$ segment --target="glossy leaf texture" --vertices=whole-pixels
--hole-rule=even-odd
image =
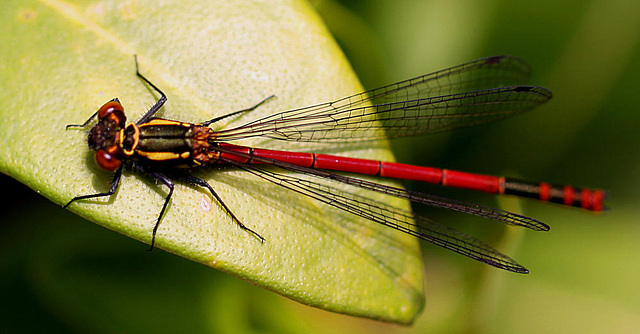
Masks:
[[[158,97],[135,76],[133,53],[138,55],[141,71],[168,95],[169,100],[158,116],[195,123],[251,106],[273,93],[276,98],[252,112],[227,121],[237,125],[282,110],[323,102],[363,90],[344,56],[316,13],[303,1],[236,2],[220,1],[108,1],[12,0],[4,3],[0,28],[0,84],[0,170],[62,206],[74,196],[107,191],[112,175],[97,168],[86,143],[87,130],[65,130],[65,125],[82,123],[105,102],[118,96],[131,122],[141,116]],[[421,253],[416,239],[318,203],[232,168],[210,169],[193,171],[210,183],[243,223],[267,239],[264,244],[238,227],[205,190],[179,184],[158,231],[156,247],[238,276],[297,301],[336,312],[402,323],[411,323],[424,305]],[[110,198],[81,201],[70,206],[70,210],[105,227],[147,243],[168,190],[145,176],[126,171],[116,194]],[[267,148],[284,148],[389,160],[393,159],[384,141],[364,146],[276,143],[262,138],[239,143]],[[408,203],[379,197],[374,199],[408,209]]]

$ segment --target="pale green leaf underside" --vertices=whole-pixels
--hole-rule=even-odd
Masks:
[[[142,72],[168,94],[169,101],[159,115],[167,118],[195,122],[247,107],[274,93],[278,98],[233,122],[239,124],[277,111],[323,102],[361,91],[360,84],[322,22],[305,1],[236,2],[232,1],[101,1],[15,0],[6,2],[1,12],[0,93],[0,169],[60,205],[77,195],[106,191],[112,177],[96,167],[86,143],[86,131],[65,130],[65,125],[84,122],[101,104],[117,96],[134,122],[157,98],[136,78],[132,54],[138,53]],[[404,323],[410,323],[423,306],[421,259],[417,240],[336,210],[233,169],[219,170],[198,170],[197,175],[209,181],[241,221],[267,239],[264,245],[237,227],[205,190],[179,185],[158,231],[157,246],[173,253],[244,278],[300,302],[338,312]],[[115,197],[72,204],[71,210],[110,229],[147,243],[167,189],[142,176],[126,172]],[[351,156],[392,159],[384,143],[375,143],[365,149],[345,146],[300,145],[256,139],[243,143],[263,147],[338,153]],[[391,202],[405,208],[408,203]]]

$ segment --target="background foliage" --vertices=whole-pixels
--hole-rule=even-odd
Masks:
[[[611,212],[598,215],[536,203],[416,185],[411,188],[524,212],[553,226],[549,233],[521,231],[442,212],[421,212],[491,242],[533,271],[525,276],[501,272],[428,245],[424,245],[427,303],[424,313],[410,329],[353,318],[305,307],[238,279],[163,252],[146,253],[142,244],[87,222],[7,178],[2,178],[2,189],[11,197],[2,204],[3,227],[0,236],[0,287],[3,298],[0,327],[14,331],[171,332],[270,332],[279,333],[316,332],[466,332],[509,333],[629,331],[640,326],[639,245],[640,115],[637,111],[639,82],[640,3],[633,1],[576,0],[520,1],[386,1],[320,1],[315,4],[347,54],[365,86],[370,88],[492,54],[511,54],[525,58],[533,68],[532,82],[552,89],[554,100],[531,113],[497,124],[394,144],[398,161],[480,172],[506,174],[531,179],[607,188]]]

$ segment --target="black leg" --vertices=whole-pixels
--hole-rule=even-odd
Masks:
[[[107,192],[79,196],[75,197],[62,207],[67,208],[71,204],[76,201],[85,199],[101,197],[105,197],[113,195],[117,189],[122,175],[123,165],[121,165],[115,172],[113,180],[109,189]]]
[[[134,55],[134,59],[136,67],[136,75],[140,78],[147,84],[160,94],[161,96],[156,102],[136,123],[138,125],[148,122],[163,105],[167,101],[167,97],[162,91],[139,72],[137,57],[137,55]]]
[[[272,95],[264,99],[255,105],[249,108],[237,111],[221,116],[212,119],[202,123],[202,125],[207,126],[211,124],[232,116],[246,112],[252,111],[254,110],[269,100],[276,97],[274,96],[276,95]]]
[[[152,251],[154,247],[156,235],[161,220],[165,212],[174,190],[174,184],[169,178],[164,175],[160,173],[154,172],[146,172],[146,173],[164,184],[169,188],[169,192],[165,199],[165,201],[153,229],[152,236],[151,245],[149,251]]]
[[[260,240],[261,243],[264,243],[265,239],[260,235],[256,232],[245,226],[233,213],[230,209],[223,201],[211,186],[206,181],[194,176],[185,174],[178,177],[190,183],[207,188],[213,196],[227,213],[238,226],[242,229],[250,233]]]

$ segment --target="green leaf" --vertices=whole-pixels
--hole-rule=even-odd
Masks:
[[[97,168],[86,144],[87,131],[65,130],[65,125],[82,123],[106,101],[118,96],[131,122],[137,120],[158,97],[136,77],[132,54],[138,54],[141,71],[168,95],[169,100],[158,116],[190,122],[198,122],[251,106],[273,93],[278,98],[245,115],[228,121],[236,125],[279,111],[319,103],[363,90],[346,59],[314,11],[304,1],[262,2],[192,1],[101,1],[15,0],[6,2],[1,13],[0,92],[0,169],[60,205],[79,195],[107,191],[112,175]],[[234,169],[209,169],[193,172],[208,181],[243,223],[267,239],[264,244],[237,226],[205,190],[179,184],[159,228],[156,246],[181,256],[233,274],[302,303],[337,312],[409,324],[423,307],[421,259],[417,240],[340,211]],[[85,200],[72,204],[69,209],[105,227],[147,243],[168,190],[142,175],[126,171],[116,194],[108,199]],[[239,143],[258,147],[338,153],[349,156],[392,160],[386,142],[361,147],[278,142],[258,139]],[[406,202],[377,196],[379,200],[408,209]]]

